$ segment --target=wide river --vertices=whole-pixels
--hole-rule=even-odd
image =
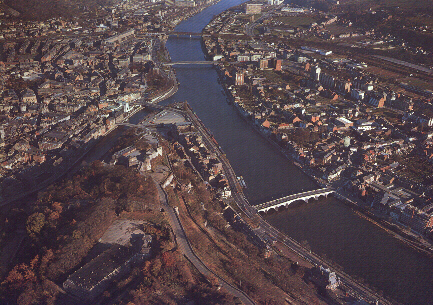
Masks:
[[[358,215],[343,203],[333,198],[329,198],[291,207],[283,211],[265,216],[268,221],[281,231],[300,242],[307,241],[312,250],[342,266],[345,272],[356,277],[363,278],[365,282],[404,304],[433,304],[433,261],[397,240],[383,230]],[[316,189],[314,182],[286,159],[279,151],[265,140],[242,119],[234,107],[227,103],[215,69],[211,66],[195,65],[175,66],[180,87],[177,93],[162,104],[187,101],[203,122],[210,130],[226,154],[237,174],[243,176],[247,185],[246,196],[253,205],[294,192]],[[200,39],[185,37],[170,37],[167,46],[173,61],[203,61],[204,57]],[[200,32],[214,16],[229,8],[244,2],[239,0],[224,0],[206,9],[197,15],[179,24],[175,30],[190,32]]]

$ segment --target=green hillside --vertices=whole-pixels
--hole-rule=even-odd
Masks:
[[[21,13],[20,18],[31,20],[43,20],[55,17],[66,17],[92,15],[111,2],[111,0],[5,0],[4,3],[15,10]]]

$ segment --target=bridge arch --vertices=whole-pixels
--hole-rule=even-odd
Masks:
[[[276,213],[284,209],[285,208],[287,207],[285,206],[272,206],[274,207],[270,207],[260,211],[259,212],[261,215],[265,215],[269,213]]]
[[[276,211],[281,207],[287,207],[291,204],[295,202],[308,203],[310,199],[314,198],[316,200],[320,199],[322,196],[326,198],[328,194],[335,192],[330,188],[323,188],[321,189],[313,190],[287,196],[278,199],[272,200],[256,206],[257,212],[267,212],[272,209]]]
[[[292,200],[288,206],[291,205],[302,205],[309,202],[309,198],[300,198],[298,199]]]

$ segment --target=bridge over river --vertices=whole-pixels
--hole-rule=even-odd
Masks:
[[[178,61],[176,62],[165,62],[160,64],[167,66],[180,65],[196,64],[199,65],[217,65],[223,62],[219,61]],[[230,62],[230,64],[237,64],[241,62],[236,61],[232,61],[234,62]]]
[[[272,209],[278,210],[278,208],[283,206],[286,207],[295,201],[303,201],[308,202],[309,199],[313,198],[317,200],[322,196],[327,197],[329,194],[334,193],[334,189],[326,187],[328,188],[323,188],[315,190],[294,194],[277,199],[273,200],[254,206],[258,212],[267,212]]]
[[[174,31],[170,32],[148,32],[141,35],[150,36],[171,35],[178,36],[200,37],[208,37],[212,36],[211,34],[199,32],[185,32],[177,31]]]
[[[302,201],[307,202],[313,197],[316,201],[321,197],[326,197],[330,194],[335,193],[334,189],[329,187],[293,194],[263,203],[252,207],[247,202],[246,198],[242,198],[252,209],[252,213],[263,212],[267,212],[273,209],[277,211],[281,207],[287,207],[292,203],[296,201]],[[182,115],[186,115],[187,111],[180,109],[176,107],[164,106],[143,102],[142,105],[153,107],[162,110],[174,111]],[[144,122],[139,124],[123,123],[117,124],[130,127],[153,127],[157,125],[152,122]],[[233,178],[233,180],[236,182],[231,185],[233,195],[237,194],[236,190],[237,180]],[[212,148],[213,144],[212,141],[208,140],[208,146]],[[194,119],[194,116],[190,115],[190,118]],[[218,148],[213,148],[218,152]],[[196,121],[195,124],[197,126],[199,125]],[[205,134],[203,131],[201,135]],[[231,175],[225,174],[229,177]],[[232,177],[235,177],[234,173]]]
[[[199,65],[212,65],[220,63],[221,62],[215,61],[179,61],[175,62],[169,62],[161,63],[166,66],[181,65],[186,65],[190,64]]]

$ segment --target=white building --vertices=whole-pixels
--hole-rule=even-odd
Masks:
[[[276,6],[281,4],[282,2],[283,4],[283,0],[268,0],[268,5],[276,5]]]

